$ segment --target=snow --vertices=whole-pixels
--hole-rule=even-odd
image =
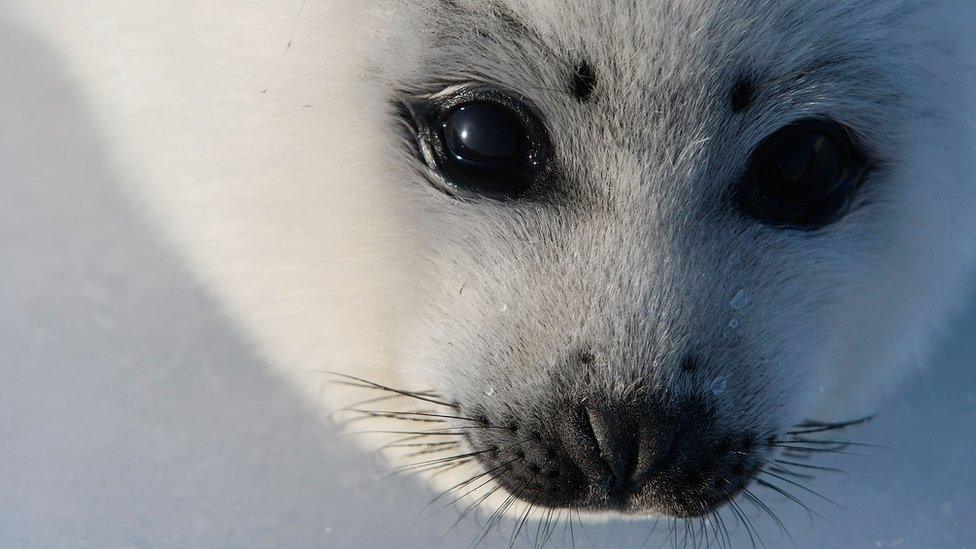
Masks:
[[[415,480],[382,475],[383,465],[356,450],[265,365],[137,213],[117,193],[127,179],[74,90],[75,77],[21,21],[0,6],[0,11],[0,221],[0,547],[462,547],[476,539],[480,526],[471,518],[450,529],[459,513],[451,508],[421,519],[421,509],[433,496]],[[793,492],[822,517],[808,514],[784,498],[758,491],[786,522],[796,547],[976,547],[976,479],[972,465],[976,447],[976,307],[956,321],[930,361],[870,424],[850,431],[851,438],[889,448],[856,448],[858,456],[836,455],[811,462],[845,469],[850,476],[823,474],[810,485],[843,508],[798,490]],[[618,521],[573,529],[577,546],[641,546],[650,531],[649,523]],[[768,547],[791,546],[772,521],[745,504]],[[482,546],[507,547],[511,523],[507,523]],[[569,545],[569,534],[560,527],[552,539],[553,546]],[[751,546],[741,526],[735,534],[736,546]],[[654,548],[665,540],[657,533],[646,544]]]

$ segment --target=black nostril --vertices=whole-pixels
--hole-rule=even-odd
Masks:
[[[611,484],[619,489],[629,482],[637,462],[638,452],[638,414],[624,406],[616,406],[608,403],[600,402],[577,407],[561,422],[558,432],[567,452],[583,473],[593,481]]]

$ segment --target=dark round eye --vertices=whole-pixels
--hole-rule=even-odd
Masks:
[[[435,163],[448,184],[463,193],[473,193],[494,198],[514,198],[523,194],[533,186],[544,167],[547,156],[547,140],[540,122],[522,105],[510,106],[495,100],[476,100],[457,105],[435,114],[431,124],[435,139],[432,146]]]
[[[767,137],[754,151],[745,176],[742,189],[743,205],[749,214],[772,225],[810,230],[822,227],[837,220],[846,213],[865,170],[866,160],[847,128],[835,122],[822,119],[808,119],[792,123]]]

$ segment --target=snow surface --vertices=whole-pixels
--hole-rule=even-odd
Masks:
[[[458,512],[450,508],[423,519],[420,510],[432,495],[411,479],[383,478],[382,465],[359,453],[261,361],[136,212],[117,195],[127,179],[75,91],[76,78],[25,23],[0,4],[0,255],[0,547],[465,547],[478,536],[478,521],[464,520],[452,530]],[[901,396],[892,400],[873,423],[848,433],[853,438],[891,448],[854,450],[862,456],[833,456],[813,463],[843,467],[850,476],[823,475],[811,485],[842,506],[838,507],[798,490],[792,490],[823,517],[811,516],[783,498],[761,491],[789,527],[793,542],[746,504],[768,547],[976,547],[976,476],[973,471],[976,430],[976,308],[954,324],[925,374],[920,370]],[[574,527],[576,546],[642,546],[651,528],[641,521]],[[484,542],[484,547],[507,547],[510,522]],[[570,545],[569,532],[558,529],[551,545]],[[751,546],[741,526],[735,536],[737,546]],[[667,539],[656,533],[645,546],[656,547]]]

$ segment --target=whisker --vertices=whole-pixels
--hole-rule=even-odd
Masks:
[[[472,462],[472,459],[464,459],[454,463],[454,467],[448,468],[443,469],[429,476],[429,478],[432,479],[455,468],[458,468],[462,466]],[[419,474],[419,472],[415,473],[409,473],[408,476],[411,476],[415,474]]]
[[[720,512],[722,510],[716,510],[712,515],[720,526],[722,531],[723,539],[724,537],[723,547],[731,549],[732,545],[731,534]]]
[[[850,421],[829,423],[813,421],[805,421],[799,424],[800,429],[788,432],[791,435],[816,433],[836,430],[840,430],[845,428],[862,424],[872,421],[877,416],[872,415]]]
[[[453,409],[458,409],[457,405],[445,402],[432,397],[422,396],[420,393],[392,388],[387,386],[354,376],[337,372],[327,372],[333,375],[362,384],[367,386],[362,388],[370,388],[398,394],[408,397],[427,402],[447,407]],[[346,384],[352,383],[339,381],[335,383]]]
[[[480,534],[474,543],[475,547],[479,545],[484,541],[496,524],[502,520],[504,514],[517,498],[517,493],[522,489],[520,487],[518,491],[511,492],[499,507],[495,509],[488,519]],[[526,486],[529,481],[525,481],[522,486]]]
[[[468,432],[450,432],[446,430],[420,431],[381,430],[371,430],[367,431],[360,431],[344,433],[340,436],[352,436],[374,434],[412,435],[417,435],[421,437],[436,436],[466,436]]]
[[[846,471],[836,468],[822,466],[818,466],[785,460],[777,459],[772,460],[778,463],[808,469],[841,474],[848,476],[850,475]]]
[[[461,490],[466,486],[485,476],[490,476],[487,480],[467,492],[456,497],[439,509],[442,510],[456,503],[482,486],[498,478],[500,475],[494,475],[495,471],[505,468],[506,470],[514,463],[523,458],[515,458],[461,482],[456,484],[447,490],[438,495],[424,506],[425,509],[439,500]]]
[[[757,542],[757,538],[753,533],[753,526],[751,522],[734,500],[728,500],[729,507],[730,507],[738,518],[740,523],[744,526],[750,539],[752,545],[754,549],[758,548]]]
[[[773,490],[782,495],[805,510],[809,514],[814,515],[822,519],[826,519],[822,515],[813,510],[795,496],[782,488],[768,481],[755,477],[751,477],[759,484]]]
[[[861,447],[877,449],[892,450],[892,448],[890,447],[879,445],[844,441],[820,440],[795,438],[791,440],[784,440],[780,442],[822,445],[835,445],[842,448],[851,446],[856,447]]]
[[[440,447],[430,448],[419,450],[405,454],[401,457],[410,458],[442,452],[459,447],[461,445],[455,441],[450,447]]]
[[[756,495],[747,489],[744,489],[744,495],[768,515],[772,518],[782,532],[790,539],[791,543],[795,543],[789,530],[780,518],[769,506]]]
[[[448,442],[441,442],[433,443],[429,442],[421,443],[410,443],[388,444],[383,446],[383,448],[398,448],[421,447],[436,447],[453,446],[457,446],[461,443],[454,441]]]
[[[336,411],[343,412],[348,411],[353,408],[361,406],[378,402],[386,401],[398,398],[404,398],[404,395],[396,394],[386,395],[371,398],[357,402],[352,404],[347,407],[340,408]]]
[[[656,531],[660,523],[660,519],[655,518],[653,521],[653,525],[647,535],[643,540],[642,545],[645,545],[650,539]]]
[[[581,530],[586,537],[591,547],[595,547],[596,545],[593,540],[585,526],[582,520],[579,511],[578,506],[575,510],[576,518]]]
[[[368,414],[379,414],[383,417],[392,416],[414,416],[426,418],[430,418],[451,419],[463,421],[473,421],[479,423],[483,422],[481,420],[464,416],[441,414],[437,414],[432,412],[420,411],[400,411],[380,410],[358,409],[350,409],[347,411]]]
[[[400,421],[404,421],[429,424],[434,423],[447,423],[445,420],[424,418],[402,417],[398,415],[373,413],[357,412],[363,414],[363,415],[343,421],[346,426],[362,421],[373,419],[392,419]]]
[[[425,472],[438,471],[438,473],[447,471],[460,466],[466,462],[447,462],[445,463],[429,465],[412,471],[404,476],[404,480]],[[383,475],[382,479],[387,479],[398,474],[400,472],[394,472]]]
[[[864,455],[825,448],[809,447],[795,446],[784,443],[773,443],[771,444],[757,444],[757,446],[772,447],[783,448],[799,452],[816,453],[825,453],[845,455],[864,457]]]
[[[429,436],[425,433],[423,434],[416,434],[395,439],[389,443],[380,446],[380,450],[384,450],[393,447],[397,447],[411,441],[426,439]],[[436,442],[438,443],[431,442],[415,443],[418,444],[458,444],[457,440],[447,442]]]
[[[490,490],[485,494],[467,506],[460,515],[448,529],[442,537],[442,539],[462,522],[462,520],[466,517],[483,502],[502,488],[499,484]],[[489,479],[477,487],[479,488],[490,482],[494,479]]]
[[[485,480],[473,488],[462,494],[456,497],[441,508],[442,510],[456,503],[486,485],[495,480],[510,469],[510,465],[519,459],[517,458],[498,466],[487,472],[466,481],[462,486],[480,478],[488,474],[489,478]],[[498,485],[483,496],[468,506],[461,515],[461,519],[465,516],[477,505],[483,501],[502,486]],[[499,474],[492,474],[499,469],[503,469]]]
[[[762,473],[769,475],[782,481],[797,487],[815,496],[840,508],[845,509],[843,506],[810,488],[791,480],[771,472],[763,470]]]
[[[517,541],[520,534],[532,511],[533,511],[534,507],[533,503],[526,502],[526,509],[521,518],[516,524],[509,543],[509,549],[512,549]]]
[[[523,458],[517,457],[511,460],[484,472],[470,479],[461,482],[447,489],[428,503],[425,508],[442,498],[480,478],[493,472],[501,467],[510,465]],[[533,439],[530,437],[514,443],[502,448],[494,448],[488,450],[491,452],[503,452],[516,447]],[[461,498],[457,498],[444,507],[450,506]]]
[[[429,460],[405,465],[394,468],[387,472],[402,472],[427,465],[439,463],[456,461],[461,459],[468,458],[488,453],[494,451],[486,449],[486,450],[475,451],[462,454]]]
[[[814,480],[816,477],[812,475],[799,473],[792,471],[780,466],[769,464],[768,469],[777,473],[786,475],[800,480],[809,481]]]

